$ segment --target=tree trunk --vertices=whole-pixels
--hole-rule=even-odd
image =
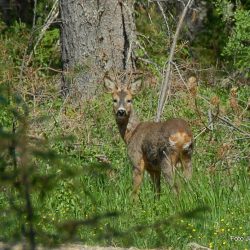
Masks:
[[[77,98],[82,97],[87,98],[92,96],[95,92],[98,83],[102,82],[104,74],[112,69],[117,72],[124,70],[130,70],[133,66],[133,60],[131,54],[135,39],[135,35],[134,31],[135,27],[132,14],[133,10],[133,0],[60,0],[60,10],[62,23],[61,28],[61,43],[63,70],[62,85],[62,90],[64,94],[77,94]]]

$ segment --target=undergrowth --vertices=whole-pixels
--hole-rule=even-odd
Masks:
[[[43,67],[28,67],[24,69],[23,78],[19,78],[24,45],[15,36],[16,43],[1,35],[0,51],[2,60],[0,64],[1,84],[8,86],[7,90],[1,90],[0,105],[1,141],[0,146],[6,146],[1,152],[0,217],[0,240],[8,242],[20,241],[23,235],[27,235],[27,220],[23,205],[25,201],[20,183],[21,170],[13,168],[13,156],[8,153],[9,144],[5,145],[3,138],[15,139],[19,147],[24,145],[28,148],[30,167],[31,199],[34,211],[34,227],[37,241],[44,244],[50,244],[73,241],[91,245],[135,246],[141,248],[171,247],[175,249],[184,249],[188,243],[193,242],[215,249],[249,249],[250,226],[248,220],[250,209],[250,197],[249,160],[250,154],[249,99],[250,87],[238,85],[234,82],[220,88],[221,78],[211,72],[217,71],[212,67],[206,76],[189,62],[191,66],[186,77],[195,74],[198,80],[195,86],[186,86],[179,80],[173,82],[170,98],[164,110],[162,120],[172,117],[183,117],[190,123],[195,137],[195,149],[192,161],[194,171],[192,180],[187,184],[178,171],[177,180],[182,188],[179,196],[174,195],[163,181],[162,193],[160,201],[155,201],[149,178],[146,173],[140,194],[140,200],[137,204],[131,201],[132,178],[131,165],[126,154],[126,148],[120,137],[113,117],[111,98],[100,89],[99,95],[83,102],[78,103],[70,98],[62,99],[58,90],[59,74],[46,67],[45,61],[51,56],[38,57],[36,63],[44,63]],[[146,85],[140,94],[135,97],[134,104],[138,114],[142,120],[153,120],[156,112],[160,84]],[[22,124],[23,119],[27,124],[25,140],[18,140],[18,134],[13,133],[13,123]],[[20,103],[24,103],[29,111],[21,120],[17,118],[22,109]],[[25,35],[28,30],[20,24],[16,28]],[[45,50],[51,40],[44,40]],[[160,64],[167,58],[157,58]],[[15,92],[19,93],[18,98],[12,98]],[[59,35],[54,31],[52,40]],[[7,181],[5,176],[12,176]],[[52,53],[57,49],[53,47]]]
[[[191,241],[217,249],[241,249],[249,247],[248,236],[249,229],[248,220],[250,203],[249,180],[249,139],[242,131],[249,132],[249,115],[247,111],[249,87],[235,88],[236,98],[230,91],[214,87],[208,88],[198,85],[194,94],[188,92],[185,87],[173,92],[165,109],[163,119],[170,117],[184,117],[191,125],[196,138],[193,162],[194,174],[190,183],[185,183],[180,172],[177,178],[181,185],[181,195],[177,197],[171,193],[168,186],[163,182],[161,201],[154,201],[150,180],[146,174],[141,190],[140,202],[133,204],[130,196],[132,183],[131,166],[126,155],[126,149],[119,135],[114,121],[110,96],[105,94],[79,104],[64,101],[55,95],[37,102],[35,108],[30,101],[29,134],[39,140],[45,140],[48,145],[66,165],[62,167],[56,164],[52,166],[47,162],[35,160],[39,165],[38,173],[54,176],[56,181],[48,191],[45,186],[43,199],[34,191],[33,198],[34,207],[39,220],[36,220],[37,239],[42,242],[39,231],[56,237],[50,239],[52,244],[67,239],[93,245],[136,246],[142,248],[165,247],[183,248]],[[145,88],[135,99],[135,107],[142,120],[153,120],[157,103],[157,88]],[[3,241],[15,240],[19,222],[18,217],[9,218],[2,214],[0,234]],[[214,114],[213,128],[209,127],[208,110]],[[8,202],[8,195],[1,193],[1,208]],[[226,118],[229,123],[225,122],[218,117]],[[233,106],[232,97],[237,104]],[[71,175],[67,176],[68,170]]]

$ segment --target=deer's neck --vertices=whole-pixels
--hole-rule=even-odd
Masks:
[[[122,121],[116,120],[121,136],[125,142],[127,144],[128,144],[136,128],[140,122],[140,121],[137,116],[133,109],[131,111],[130,115],[126,120]]]

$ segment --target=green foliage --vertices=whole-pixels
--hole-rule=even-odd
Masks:
[[[228,62],[229,68],[238,71],[242,73],[247,77],[249,77],[249,69],[250,51],[249,47],[250,33],[250,16],[249,3],[246,1],[237,1],[237,2],[229,0],[215,0],[214,3],[216,8],[216,12],[220,17],[223,23],[226,28],[224,32],[226,36],[225,39],[226,42],[223,46],[222,54]]]
[[[59,28],[55,26],[51,27],[43,34],[40,33],[44,27],[44,23],[54,1],[46,1],[44,2],[39,2],[37,8],[37,14],[36,25],[32,33],[28,24],[18,20],[13,20],[9,26],[6,26],[4,22],[1,20],[0,30],[1,32],[1,42],[0,46],[1,50],[0,55],[0,72],[6,73],[6,68],[11,71],[16,73],[17,71],[12,69],[15,67],[23,65],[32,54],[34,52],[34,56],[31,56],[31,60],[30,64],[34,64],[35,67],[42,68],[44,71],[46,67],[59,68],[61,61],[60,57],[59,38]],[[33,51],[35,45],[37,50]],[[48,74],[48,70],[46,73]]]
[[[232,66],[236,69],[245,74],[249,77],[250,75],[250,69],[249,65],[250,57],[250,10],[238,9],[237,10],[234,15],[234,18],[235,24],[230,37],[226,46],[224,49],[224,55],[232,58],[233,65]]]
[[[35,56],[35,64],[45,67],[55,67],[55,68],[59,67],[60,63],[60,50],[58,45],[59,37],[59,29],[57,28],[53,28],[53,29],[46,31],[46,32],[43,38],[36,51]]]
[[[137,50],[137,55],[142,58],[150,59],[154,63],[159,66],[163,66],[167,59],[167,50],[170,45],[166,27],[164,25],[164,21],[162,16],[158,13],[156,4],[152,3],[146,8],[142,3],[137,6],[136,13],[136,26],[138,33],[138,40],[141,46]],[[148,66],[155,72],[154,66]]]
[[[81,226],[85,224],[99,226],[99,220],[108,217],[114,217],[116,213],[98,213],[98,218],[92,221],[87,221],[81,212],[81,207],[84,205],[80,196],[75,195],[80,188],[84,193],[85,187],[80,186],[79,180],[77,178],[82,170],[77,167],[72,160],[71,166],[67,165],[67,159],[57,151],[51,149],[47,141],[39,138],[31,139],[29,135],[29,111],[27,106],[19,96],[14,95],[10,89],[1,86],[0,105],[0,170],[0,235],[0,241],[16,242],[25,239],[28,245],[28,249],[35,249],[38,242],[46,246],[60,242],[72,240],[71,229],[75,224]],[[67,145],[64,140],[57,139],[55,144]],[[66,145],[63,152],[67,151]],[[94,212],[93,217],[97,217]],[[5,119],[1,119],[5,115]],[[86,191],[87,197],[89,193]]]
[[[0,128],[4,128],[8,130],[10,130],[12,125],[13,117],[12,113],[10,111],[10,105],[11,107],[10,101],[8,97],[8,92],[9,92],[5,84],[2,84],[0,87],[0,93],[2,93],[2,96],[0,96],[0,105],[1,109],[0,118]],[[5,96],[3,96],[3,93],[5,93]]]
[[[233,10],[234,6],[232,2],[233,1],[227,0],[216,0],[212,1],[214,2],[216,13],[221,16],[223,21],[226,22],[232,21],[233,16],[234,14]]]
[[[218,9],[217,0],[207,1],[207,17],[204,21],[204,28],[200,32],[196,34],[196,36],[190,45],[190,49],[194,58],[199,61],[203,68],[209,67],[218,63],[223,63],[223,59],[221,53],[226,43],[228,35],[228,28],[225,23],[222,19],[221,13],[225,12],[219,8]]]
[[[217,249],[226,249],[230,248],[241,249],[247,246],[247,242],[239,242],[231,240],[230,235],[245,235],[250,229],[247,223],[250,203],[249,188],[250,181],[247,169],[248,164],[247,155],[250,147],[249,140],[236,140],[242,137],[241,133],[227,126],[219,121],[214,120],[214,130],[203,134],[197,137],[195,145],[195,152],[193,160],[194,174],[191,183],[186,183],[179,170],[176,178],[181,186],[181,194],[178,198],[171,192],[167,184],[163,181],[161,201],[155,201],[149,177],[146,173],[141,190],[139,203],[135,204],[131,201],[131,166],[126,155],[126,149],[120,137],[113,118],[112,109],[112,101],[109,95],[104,94],[84,103],[81,108],[69,103],[64,107],[65,119],[53,115],[38,124],[46,131],[47,142],[59,156],[60,160],[56,157],[54,163],[50,164],[53,155],[47,153],[41,154],[49,160],[40,160],[35,173],[44,176],[46,187],[37,184],[37,192],[32,195],[37,218],[35,223],[38,241],[44,243],[63,242],[67,240],[99,245],[134,246],[142,248],[170,247],[183,249],[189,242],[194,242]],[[208,101],[219,95],[221,115],[227,115],[233,122],[236,115],[229,106],[230,94],[228,90],[217,88],[208,88],[200,86],[197,94],[207,98],[196,97],[200,113],[195,110],[192,100],[188,93],[183,90],[173,95],[165,110],[164,117],[177,116],[185,117],[191,123],[195,136],[203,129],[203,124],[207,124],[207,109],[216,113],[216,108]],[[157,102],[157,90],[152,88],[146,88],[135,99],[134,104],[142,119],[149,120],[153,119]],[[47,114],[49,108],[51,114],[58,114],[62,108],[63,103],[56,97],[38,107],[41,114]],[[12,232],[17,232],[20,228],[21,220],[16,217],[11,217],[12,221],[8,220],[9,224],[7,232],[2,234],[4,240],[8,240]],[[240,109],[244,111],[248,98],[249,87],[238,90],[237,97],[240,102]],[[74,135],[75,140],[58,140],[59,136],[66,138],[69,134]],[[8,196],[1,194],[0,201],[4,204],[8,204]],[[244,129],[247,124],[243,119],[240,128]],[[60,162],[67,165],[62,168]],[[44,194],[40,194],[42,189]]]
[[[163,18],[157,13],[156,9],[156,5],[150,5],[150,8],[146,9],[145,9],[141,7],[140,12],[138,12],[136,21],[137,23],[137,30],[142,33],[140,34],[144,34],[148,37],[141,37],[139,33],[139,37],[143,43],[143,44],[147,44],[146,50],[150,57],[151,58],[159,60],[156,62],[159,62],[166,52],[167,45],[170,45],[166,43],[167,39],[167,35],[163,23]],[[143,51],[138,52],[143,54]]]
[[[26,44],[28,43],[28,39],[30,30],[28,28],[24,23],[18,22],[14,22],[12,26],[8,27],[8,28],[4,25],[1,26],[0,35],[1,42],[0,45],[1,50],[0,51],[0,69],[1,75],[0,77],[5,75],[7,73],[6,70],[11,71],[14,73],[14,68],[21,65],[24,52],[26,48]],[[19,38],[21,37],[22,39]]]
[[[52,6],[56,3],[55,2],[54,0],[42,0],[37,2],[36,15],[36,25],[39,26],[43,26],[46,19],[48,15],[51,10]]]

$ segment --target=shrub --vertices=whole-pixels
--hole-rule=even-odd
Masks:
[[[249,63],[250,59],[250,10],[238,9],[237,9],[234,15],[234,18],[235,24],[226,46],[224,49],[223,54],[226,56],[228,56],[233,59],[233,67],[243,73],[247,76],[249,77],[250,75],[249,69],[250,69]]]

